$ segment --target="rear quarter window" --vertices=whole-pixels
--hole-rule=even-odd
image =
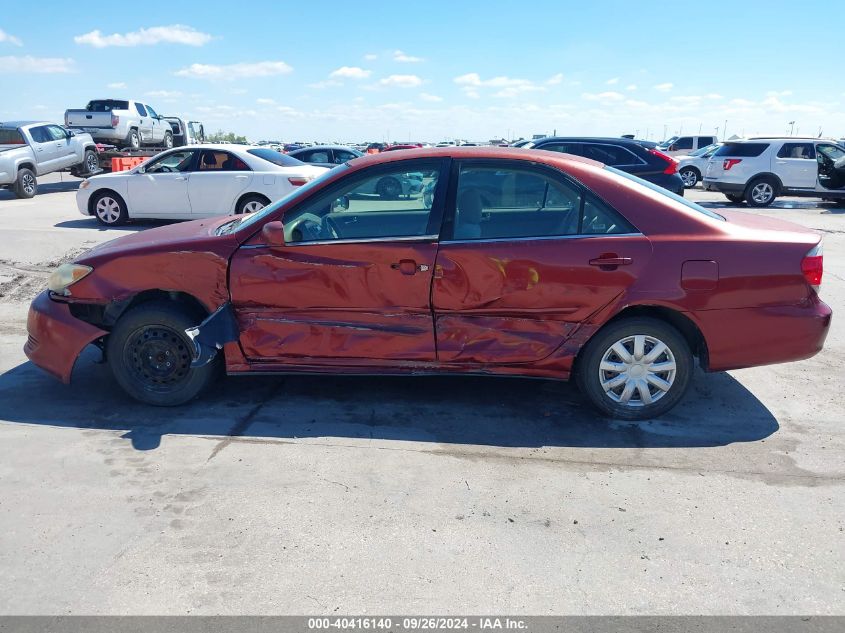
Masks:
[[[756,157],[760,155],[769,147],[769,143],[726,143],[715,152],[714,157],[720,157],[724,156],[735,157]]]
[[[16,128],[0,128],[0,145],[7,144],[24,144],[25,141],[20,131]]]

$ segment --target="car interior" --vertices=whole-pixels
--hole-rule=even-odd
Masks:
[[[845,189],[845,150],[833,144],[818,144],[816,153],[818,164],[818,178],[820,185],[827,189],[836,190]]]

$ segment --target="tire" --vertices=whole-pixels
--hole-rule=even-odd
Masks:
[[[17,178],[14,185],[14,192],[17,198],[22,199],[28,199],[34,197],[37,193],[38,186],[36,177],[33,171],[27,168],[22,168],[18,170]]]
[[[388,176],[378,181],[376,188],[376,192],[380,198],[388,200],[394,200],[399,198],[402,193],[402,185],[396,178]]]
[[[694,188],[701,179],[701,175],[698,170],[692,167],[688,167],[682,169],[679,173],[685,188]]]
[[[742,203],[744,200],[744,195],[742,194],[725,194],[726,198],[730,201],[734,203]]]
[[[578,359],[576,378],[580,388],[594,406],[609,417],[626,420],[644,420],[662,415],[674,407],[684,395],[689,385],[693,368],[693,357],[686,340],[675,328],[663,321],[647,317],[633,317],[614,322],[601,330],[588,342]],[[642,340],[644,354],[640,357],[647,360],[661,342],[666,348],[652,361],[651,368],[659,365],[662,371],[648,371],[645,366],[636,362],[637,340]],[[619,384],[606,389],[605,385],[619,379]],[[624,372],[607,369],[611,367],[626,368]],[[662,380],[663,387],[657,387],[658,379]],[[626,356],[615,350],[627,352]],[[626,363],[625,357],[632,359]]]
[[[235,212],[237,215],[257,212],[266,206],[271,203],[266,197],[256,194],[252,194],[242,198],[237,205]]]
[[[172,133],[168,132],[166,132],[164,138],[164,147],[167,149],[172,149],[173,147],[173,138]]]
[[[111,191],[105,191],[95,194],[91,202],[91,210],[101,224],[108,226],[118,226],[124,224],[128,219],[128,211],[125,203],[121,196]]]
[[[126,139],[125,144],[126,147],[133,150],[138,150],[141,146],[141,141],[140,136],[138,130],[133,128],[129,132]]]
[[[90,174],[97,172],[100,168],[98,154],[92,150],[86,150],[84,155],[83,164],[83,173]]]
[[[747,204],[752,207],[766,207],[772,204],[776,198],[778,193],[778,184],[776,180],[769,176],[761,176],[752,180],[747,186],[745,191],[744,198]]]
[[[184,330],[196,326],[198,321],[187,314],[179,305],[167,302],[154,301],[132,308],[119,319],[106,341],[106,356],[115,379],[128,395],[141,402],[157,406],[175,406],[186,403],[201,394],[215,379],[219,372],[221,359],[219,355],[211,362],[201,367],[191,367],[193,345]]]

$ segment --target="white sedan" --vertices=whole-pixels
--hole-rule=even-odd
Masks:
[[[226,144],[204,144],[174,149],[162,153],[129,171],[98,175],[83,181],[77,193],[77,206],[83,215],[94,216],[105,225],[119,225],[131,218],[190,219],[255,212],[325,172],[326,168],[309,165],[270,149]]]

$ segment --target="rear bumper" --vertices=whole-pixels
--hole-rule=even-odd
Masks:
[[[680,196],[684,196],[685,188],[683,184],[683,181],[677,173],[675,174],[661,174],[657,176],[652,176],[647,179],[652,182],[652,183]]]
[[[816,296],[805,305],[702,311],[694,313],[708,346],[708,370],[719,371],[807,359],[820,352],[829,331],[832,315],[832,309]]]
[[[745,190],[745,183],[734,183],[712,180],[705,178],[702,182],[703,188],[708,191],[716,191],[727,194],[742,194]]]
[[[69,383],[74,364],[81,351],[89,344],[109,333],[72,316],[68,304],[51,299],[48,291],[44,291],[35,298],[30,307],[27,323],[28,338],[23,350],[27,357],[36,365],[65,383]]]

